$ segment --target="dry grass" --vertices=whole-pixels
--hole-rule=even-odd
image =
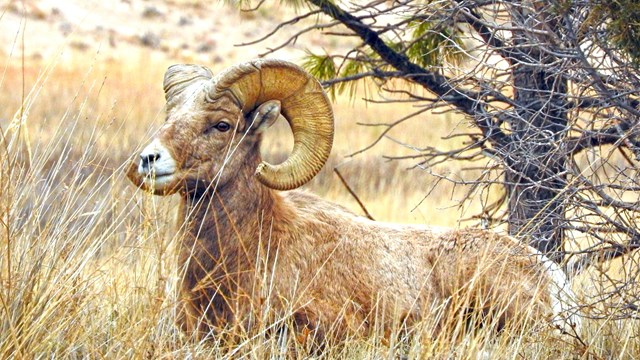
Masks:
[[[212,342],[199,343],[180,332],[175,323],[178,276],[174,219],[176,198],[157,198],[137,192],[123,176],[122,165],[145,142],[163,119],[162,75],[168,63],[140,58],[123,63],[107,62],[97,57],[78,57],[71,61],[26,61],[24,69],[16,59],[1,58],[0,93],[0,124],[4,136],[0,141],[0,354],[0,358],[261,358],[281,355],[282,338],[263,336],[267,329],[257,329],[231,344]],[[340,100],[337,105],[337,144],[329,165],[307,188],[358,211],[357,205],[330,170],[337,165],[377,220],[458,226],[459,219],[476,211],[480,203],[472,203],[463,208],[456,206],[468,189],[454,188],[421,170],[404,171],[412,163],[388,163],[378,155],[411,151],[388,139],[362,155],[351,158],[345,156],[367,145],[380,134],[381,128],[355,127],[354,122],[373,123],[399,118],[409,109],[401,107],[369,107]],[[637,326],[631,322],[608,321],[589,325],[582,334],[587,346],[545,333],[503,334],[488,342],[489,333],[466,334],[461,341],[417,337],[411,341],[385,344],[379,339],[354,339],[343,346],[328,348],[322,356],[328,358],[481,358],[490,354],[490,358],[640,358]],[[395,139],[419,146],[434,145],[455,126],[465,127],[461,119],[449,116],[425,117],[408,122],[391,134]],[[284,127],[279,126],[268,132],[264,150],[266,158],[278,159],[290,148]],[[460,177],[475,178],[478,174],[447,165],[429,171]],[[444,334],[457,332],[460,325],[454,321]],[[291,357],[304,357],[301,349]]]

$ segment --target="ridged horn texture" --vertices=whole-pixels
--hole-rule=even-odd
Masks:
[[[222,96],[231,94],[242,108],[244,114],[248,114],[265,101],[276,100],[281,101],[281,112],[291,127],[294,139],[292,154],[282,163],[275,166],[263,161],[256,169],[256,176],[262,184],[277,190],[289,190],[299,187],[312,179],[327,161],[332,146],[334,130],[334,119],[331,104],[319,82],[304,70],[295,64],[279,60],[253,60],[230,68],[217,75],[213,80],[208,99],[212,101]]]
[[[170,66],[165,73],[163,84],[163,86],[165,93],[165,98],[167,102],[167,108],[171,108],[176,103],[178,95],[188,87],[197,81],[209,81],[213,76],[212,72],[205,67],[197,65],[187,64],[179,64]]]

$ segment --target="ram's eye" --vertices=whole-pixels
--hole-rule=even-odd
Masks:
[[[214,126],[217,130],[221,132],[225,132],[229,130],[231,127],[229,123],[222,121],[221,121],[214,125]]]
[[[225,132],[229,130],[230,130],[231,126],[228,122],[224,121],[220,121],[215,124],[210,126],[206,129],[204,133],[207,134],[211,133],[212,131],[216,130],[220,132]]]

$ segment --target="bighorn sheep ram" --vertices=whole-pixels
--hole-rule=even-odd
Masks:
[[[559,314],[570,299],[571,290],[563,271],[532,249],[507,236],[484,230],[458,230],[425,226],[392,224],[372,221],[303,191],[279,192],[300,187],[314,177],[327,161],[332,145],[334,124],[331,104],[318,81],[294,64],[275,60],[254,60],[234,66],[215,76],[205,67],[194,65],[174,65],[167,70],[164,80],[168,117],[155,138],[128,167],[128,177],[138,186],[161,196],[179,192],[182,198],[180,213],[185,236],[181,243],[181,260],[185,272],[182,286],[183,312],[180,322],[185,330],[205,334],[233,326],[250,327],[265,316],[258,314],[268,302],[271,313],[288,316],[298,336],[313,334],[313,341],[340,340],[348,334],[363,335],[382,329],[387,336],[395,325],[410,326],[443,310],[468,321],[469,314],[481,314],[481,324],[492,324],[499,328],[528,319],[545,319],[577,326],[579,319],[572,315],[560,319]],[[294,138],[294,147],[287,160],[276,166],[261,161],[259,150],[262,131],[281,115],[289,122]]]

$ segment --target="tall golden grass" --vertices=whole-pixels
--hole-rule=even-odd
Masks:
[[[161,79],[168,63],[135,56],[125,63],[104,60],[99,56],[79,55],[71,60],[26,60],[1,57],[0,92],[0,228],[0,358],[229,358],[306,357],[302,349],[284,354],[295,342],[266,334],[267,328],[256,329],[232,344],[213,341],[199,342],[181,332],[175,324],[179,271],[175,253],[180,240],[175,231],[175,197],[161,198],[140,193],[123,177],[122,164],[145,143],[164,118]],[[406,153],[412,151],[387,138],[361,156],[346,156],[374,142],[384,128],[355,126],[355,122],[370,123],[385,122],[401,117],[411,109],[401,106],[374,106],[339,98],[336,105],[337,127],[335,151],[326,169],[306,188],[360,212],[355,201],[331,171],[336,166],[377,220],[459,226],[459,220],[479,209],[479,201],[462,206],[457,205],[469,189],[457,188],[429,174],[435,172],[462,178],[479,176],[475,173],[465,173],[459,164],[446,164],[436,169],[406,171],[411,163],[386,162],[379,155]],[[545,332],[500,335],[479,331],[453,341],[449,335],[460,331],[460,324],[455,321],[436,338],[417,338],[412,341],[385,343],[378,338],[350,340],[338,347],[326,349],[320,356],[328,358],[540,358],[640,358],[637,326],[631,321],[595,321],[584,329],[582,342]],[[464,119],[442,115],[429,115],[409,121],[389,134],[393,139],[419,147],[433,145],[453,146],[440,140],[455,127],[465,127]],[[271,160],[283,157],[291,146],[286,127],[281,124],[268,132],[262,153]],[[426,320],[424,327],[434,326]]]

